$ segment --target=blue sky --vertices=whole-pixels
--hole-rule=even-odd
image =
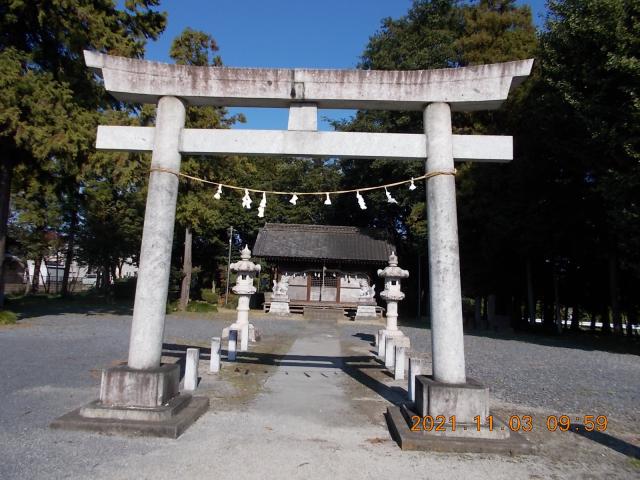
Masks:
[[[148,43],[146,58],[158,61],[171,62],[168,55],[171,42],[184,28],[189,27],[209,33],[215,38],[220,48],[219,52],[226,66],[249,67],[354,68],[370,36],[379,28],[381,20],[386,17],[398,18],[406,13],[412,4],[411,0],[188,0],[162,0],[160,9],[168,13],[168,24],[164,33],[157,41]],[[247,123],[236,128],[275,129],[287,129],[287,109],[246,109],[231,109],[232,113],[243,112],[247,118]],[[330,125],[322,117],[339,118],[348,117],[352,112],[339,110],[320,111],[320,130],[331,130]],[[518,3],[531,5],[536,23],[540,24],[544,9],[544,0],[523,0]]]

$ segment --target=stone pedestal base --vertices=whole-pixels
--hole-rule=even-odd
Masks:
[[[153,370],[134,370],[127,366],[122,366],[104,370],[102,376],[100,398],[55,420],[51,425],[52,428],[75,430],[86,430],[114,434],[123,434],[177,438],[189,426],[208,409],[209,399],[179,393],[178,388],[180,370],[178,365],[163,365]]]
[[[281,316],[290,314],[289,303],[288,299],[285,301],[275,300],[272,298],[270,305],[269,312],[267,312],[271,315],[276,315]]]
[[[410,450],[463,453],[484,453],[514,455],[529,454],[535,453],[535,446],[518,433],[510,431],[507,425],[495,417],[492,427],[481,425],[479,430],[476,423],[466,424],[456,422],[455,430],[450,423],[442,425],[436,431],[437,421],[432,424],[429,420],[424,426],[422,422],[423,417],[419,413],[409,409],[404,405],[400,407],[388,407],[386,416],[390,434],[403,450]]]
[[[169,402],[167,406],[146,409],[115,407],[105,407],[96,401],[62,416],[51,423],[50,427],[56,429],[90,431],[107,434],[177,438],[209,408],[209,399],[204,397],[192,397],[187,394],[180,394]],[[84,416],[83,412],[88,414],[94,416]]]
[[[418,415],[435,417],[441,415],[448,419],[454,415],[458,423],[476,423],[475,417],[479,416],[483,424],[489,414],[489,388],[472,379],[468,379],[466,384],[447,384],[435,381],[430,376],[418,375],[415,380],[415,409]]]
[[[355,319],[356,321],[361,320],[369,320],[377,318],[376,309],[376,304],[358,304]]]
[[[157,407],[165,404],[179,393],[180,367],[174,363],[160,366],[151,370],[136,370],[124,365],[103,370],[100,391],[100,401],[104,406],[144,407],[142,408]]]

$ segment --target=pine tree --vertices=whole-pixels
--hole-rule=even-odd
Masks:
[[[122,11],[109,1],[72,0],[65,2],[34,1],[28,2],[2,2],[0,10],[0,66],[3,96],[1,106],[0,123],[3,127],[0,142],[0,155],[2,159],[0,170],[0,263],[4,260],[11,183],[16,181],[15,168],[24,166],[57,176],[59,194],[68,198],[80,189],[74,179],[79,174],[80,166],[89,159],[96,123],[96,107],[104,107],[109,103],[104,91],[93,80],[92,73],[84,66],[82,49],[92,49],[114,54],[136,57],[142,56],[147,38],[155,39],[164,28],[166,15],[154,11],[158,0],[127,0]],[[2,285],[0,285],[0,307],[4,298]]]

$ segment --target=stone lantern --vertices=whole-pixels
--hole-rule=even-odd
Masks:
[[[380,294],[381,298],[387,301],[386,322],[386,328],[379,331],[378,350],[378,355],[389,357],[389,355],[385,355],[386,340],[391,337],[403,337],[404,335],[397,327],[398,310],[397,307],[398,301],[403,300],[405,295],[401,290],[401,279],[409,277],[409,272],[398,267],[398,258],[393,251],[389,257],[389,265],[383,269],[379,269],[377,272],[379,276],[385,279],[385,288]]]
[[[236,283],[232,289],[233,293],[239,296],[237,311],[237,321],[228,328],[231,329],[236,328],[239,334],[241,346],[239,351],[246,351],[248,348],[248,343],[250,335],[250,330],[253,330],[253,326],[249,324],[249,310],[250,298],[257,290],[254,284],[254,279],[261,269],[261,266],[250,261],[251,256],[251,252],[246,245],[241,252],[241,260],[230,265],[230,270],[237,273]]]

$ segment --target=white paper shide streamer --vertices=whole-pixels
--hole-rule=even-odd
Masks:
[[[252,200],[247,189],[245,189],[245,193],[243,198],[242,199],[242,206],[247,209],[250,209],[251,207]]]
[[[283,195],[289,196],[289,203],[295,206],[302,195],[307,195],[311,196],[324,195],[325,197],[323,203],[328,206],[332,205],[331,195],[350,194],[355,192],[357,201],[360,209],[366,210],[367,206],[360,189],[344,190],[338,190],[331,192],[308,192],[300,193],[281,191],[260,190],[238,186],[224,184],[203,179],[184,174],[180,172],[174,172],[167,169],[151,169],[156,170],[169,171],[179,177],[183,177],[195,181],[212,185],[217,188],[213,196],[214,200],[220,200],[223,192],[223,187],[232,191],[245,191],[242,200],[242,207],[246,209],[250,209],[253,202],[249,192],[255,193],[257,195],[262,194],[260,202],[258,206],[258,217],[263,218],[265,214],[267,201],[266,196],[267,193],[274,196]],[[388,204],[399,204],[398,200],[394,197],[388,189],[409,183],[408,189],[412,191],[417,189],[415,182],[416,178],[411,176],[411,179],[373,187],[365,187],[362,191],[384,190]],[[429,178],[438,175],[456,175],[455,169],[453,172],[433,172],[428,175],[417,177],[418,180]]]
[[[258,209],[258,216],[259,218],[263,218],[264,217],[264,213],[266,206],[266,194],[267,193],[263,192],[261,201],[260,202]]]
[[[391,193],[390,193],[386,187],[384,188],[387,199],[387,202],[392,204],[396,204],[398,203],[396,199],[392,197]]]

